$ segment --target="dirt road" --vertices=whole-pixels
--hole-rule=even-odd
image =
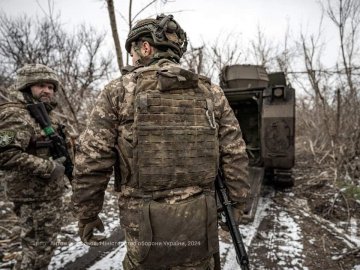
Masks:
[[[259,202],[257,211],[254,221],[248,224],[239,226],[250,257],[251,269],[307,269],[311,270],[322,269],[343,269],[360,270],[360,232],[358,227],[359,219],[354,217],[348,222],[333,222],[325,219],[319,215],[313,213],[307,198],[301,197],[302,191],[297,195],[297,187],[290,191],[278,191],[270,186],[265,186],[262,191],[262,196]],[[122,269],[121,262],[126,251],[125,245],[121,242],[108,250],[95,260],[91,257],[94,262],[92,266],[87,265],[87,269]],[[222,269],[227,270],[239,269],[235,256],[235,252],[227,232],[220,231],[220,244]],[[59,265],[51,269],[62,269]],[[68,268],[64,265],[64,269],[80,269],[78,268]],[[84,256],[90,255],[82,255],[79,260],[84,260]],[[56,256],[53,261],[57,261]]]
[[[250,257],[251,269],[307,269],[311,270],[324,269],[334,269],[360,270],[360,201],[346,199],[341,191],[333,186],[321,169],[310,168],[306,162],[299,160],[295,169],[295,187],[290,190],[276,190],[271,184],[263,186],[255,218],[253,222],[239,227]],[[76,234],[76,221],[69,213],[61,234],[58,238],[58,247],[50,265],[49,269],[122,269],[121,262],[124,256],[126,249],[121,232],[118,227],[119,222],[117,210],[116,197],[110,186],[106,195],[104,211],[101,216],[105,224],[107,237],[111,237],[109,244],[101,250],[91,249],[81,243]],[[3,238],[6,233],[2,232],[0,241],[1,259],[0,269],[11,269],[20,248],[17,236],[9,240]],[[220,246],[222,269],[227,270],[239,269],[235,256],[235,252],[227,233],[220,229]],[[3,217],[7,220],[14,220],[10,213],[8,204],[2,202],[0,206],[7,209],[0,209]],[[11,233],[11,228],[6,228],[4,224],[0,224],[3,228]]]

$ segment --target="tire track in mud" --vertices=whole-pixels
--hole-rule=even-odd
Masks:
[[[295,269],[304,270],[308,269],[304,264],[305,256],[303,252],[304,248],[302,241],[303,237],[302,229],[300,223],[299,217],[291,215],[285,208],[277,206],[273,201],[267,211],[267,215],[263,220],[251,245],[249,252],[253,269],[290,269]]]
[[[299,222],[299,216],[294,216],[283,207],[277,204],[273,199],[277,195],[273,188],[265,186],[259,201],[257,211],[253,222],[239,227],[249,256],[251,269],[304,269],[308,269],[304,265],[304,259],[302,239],[302,231]],[[220,244],[221,251],[223,252],[224,260],[223,269],[226,270],[240,269],[236,261],[236,255],[231,243],[229,244]],[[285,197],[287,193],[283,193]]]
[[[303,266],[302,244],[300,240],[301,236],[299,227],[295,220],[283,209],[272,200],[274,196],[274,190],[266,190],[267,194],[260,197],[256,214],[253,222],[243,225],[239,227],[241,233],[250,258],[251,269],[308,269]],[[112,246],[112,248],[105,249],[94,248],[90,248],[88,252],[74,262],[65,265],[65,267],[59,269],[100,269],[115,257],[120,258],[115,253],[120,253],[126,249],[124,246]],[[228,270],[239,269],[234,248],[232,244],[227,241],[220,241],[220,253],[222,260],[222,270]],[[110,269],[122,269],[120,260],[117,265],[107,266]],[[114,241],[109,239],[108,241]]]
[[[249,256],[251,269],[270,270],[274,269],[289,270],[297,269],[312,270],[323,269],[336,270],[341,269],[360,270],[360,265],[356,266],[356,259],[343,259],[347,254],[360,247],[360,238],[356,220],[352,223],[356,224],[347,231],[341,229],[335,224],[312,213],[308,206],[306,198],[299,198],[292,192],[275,191],[272,187],[265,186],[260,197],[256,214],[253,222],[239,226]],[[87,269],[91,270],[102,269],[122,269],[121,262],[126,250],[125,245],[122,241],[119,245],[105,245],[99,248],[91,248],[83,255],[75,260],[55,269]],[[220,233],[220,253],[223,270],[230,270],[241,269],[237,263],[234,247],[226,234]],[[123,240],[123,234],[111,233],[109,242],[118,242]]]
[[[258,207],[254,221],[248,224],[239,226],[239,229],[243,238],[244,244],[248,252],[249,256],[251,260],[251,255],[249,252],[249,247],[257,233],[258,228],[267,214],[267,209],[270,207],[271,201],[269,198],[260,198],[258,203]],[[230,270],[239,269],[239,266],[236,260],[235,250],[232,243],[227,243],[220,241],[220,254],[222,258],[222,269],[226,270]]]
[[[311,269],[324,269],[335,270],[339,269],[360,270],[360,261],[359,257],[360,253],[360,237],[356,219],[350,220],[350,227],[346,229],[340,227],[341,223],[337,224],[325,219],[318,215],[312,213],[307,204],[307,199],[283,198],[283,203],[287,205],[289,210],[295,215],[300,215],[302,221],[301,224],[305,233],[304,235],[303,242],[305,247],[306,261],[306,265]],[[354,252],[353,256],[350,254]]]
[[[89,268],[95,264],[114,250],[123,245],[123,242],[125,238],[124,232],[120,228],[116,228],[111,234],[104,242],[103,244],[97,247],[92,247],[88,248],[87,252],[81,256],[76,258],[76,259],[65,264],[61,267],[55,269],[78,270],[84,270]]]
[[[264,210],[266,213],[259,226],[255,236],[248,249],[252,269],[282,269],[286,270],[295,269],[306,269],[310,270],[325,269],[333,270],[344,269],[359,269],[359,262],[354,259],[340,260],[342,254],[352,253],[350,252],[360,248],[360,237],[357,237],[357,227],[349,228],[349,233],[335,224],[317,215],[312,213],[307,204],[306,198],[302,199],[296,198],[292,192],[275,192],[274,194],[265,196],[271,201]]]

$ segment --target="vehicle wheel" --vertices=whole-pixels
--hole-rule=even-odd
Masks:
[[[275,175],[274,174],[273,182],[275,187],[280,188],[292,188],[294,185],[295,180],[293,176]]]

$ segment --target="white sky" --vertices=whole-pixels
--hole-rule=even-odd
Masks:
[[[317,31],[321,15],[321,8],[318,0],[186,0],[173,0],[165,5],[159,4],[148,9],[140,15],[139,19],[163,12],[172,14],[186,32],[190,41],[195,47],[204,41],[212,42],[221,35],[235,34],[239,37],[241,46],[247,46],[250,39],[254,39],[259,25],[266,35],[275,44],[281,43],[288,27],[292,39],[299,39],[300,29],[308,35]],[[109,46],[113,46],[105,0],[52,0],[55,5],[55,11],[61,13],[62,22],[71,30],[77,25],[84,22],[107,32],[107,38],[109,42]],[[40,5],[47,11],[47,0],[0,0],[0,10],[11,16],[26,14],[30,16],[44,16],[39,6]],[[337,29],[326,19],[322,31],[327,44],[326,51],[326,64],[334,67],[338,52],[335,48],[337,43]],[[119,13],[128,18],[128,1],[114,0],[119,31],[122,47],[128,32],[127,24]],[[133,14],[135,14],[151,0],[133,0]]]

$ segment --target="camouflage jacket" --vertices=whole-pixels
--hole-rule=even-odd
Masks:
[[[31,116],[26,108],[26,104],[20,92],[16,96],[17,102],[4,103],[0,105],[0,169],[4,171],[5,179],[5,188],[7,197],[13,201],[42,201],[51,200],[62,195],[64,187],[64,180],[51,181],[45,177],[49,177],[54,167],[53,161],[49,160],[50,153],[48,148],[41,148],[35,149],[34,142],[40,140],[45,140],[45,135],[39,125]],[[58,128],[58,122],[52,113],[49,114],[54,129]]]
[[[88,121],[85,131],[81,134],[76,159],[76,174],[73,184],[73,202],[79,219],[93,218],[101,211],[104,197],[104,193],[116,162],[116,150],[122,152],[121,168],[121,178],[127,184],[133,172],[125,165],[131,162],[131,153],[126,152],[133,143],[133,131],[132,126],[134,122],[134,90],[136,86],[135,70],[109,83],[101,93]],[[232,200],[240,203],[244,202],[249,192],[248,174],[247,169],[248,160],[245,150],[245,145],[238,122],[221,88],[215,85],[210,85],[214,96],[215,117],[218,134],[220,157],[220,161]],[[159,191],[159,196],[165,197],[169,200],[182,200],[194,194],[201,192],[201,188],[195,186],[166,191]],[[137,190],[123,183],[119,199],[120,207],[127,200],[137,198]],[[179,66],[169,61],[166,61],[155,65],[166,66]]]

